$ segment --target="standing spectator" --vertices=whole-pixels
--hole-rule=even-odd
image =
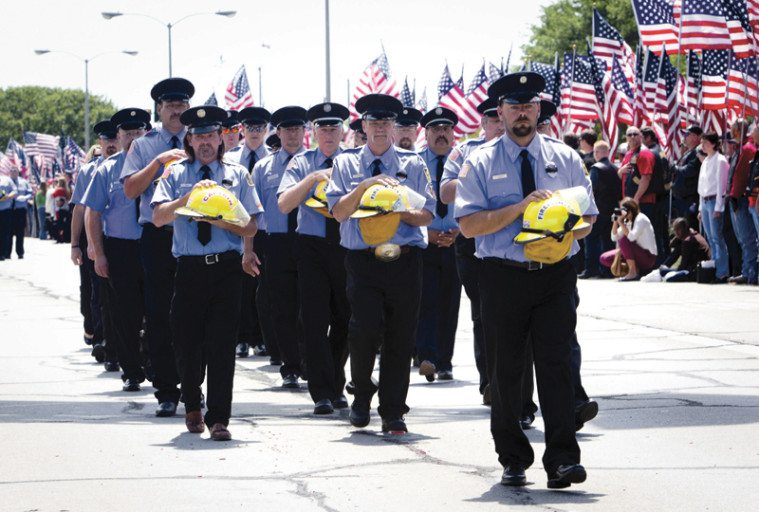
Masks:
[[[590,167],[589,172],[594,198],[599,211],[599,214],[591,232],[585,239],[585,271],[577,277],[583,279],[604,275],[611,276],[607,271],[603,271],[600,262],[600,257],[603,252],[607,252],[613,249],[611,238],[612,213],[621,198],[621,182],[617,174],[617,167],[609,161],[610,145],[604,141],[597,141],[594,146],[593,151],[596,162]]]
[[[699,262],[710,259],[710,253],[708,244],[702,236],[688,225],[688,221],[681,216],[673,221],[673,227],[674,235],[671,242],[671,252],[658,270],[664,282],[678,282],[695,281],[697,266]],[[671,267],[679,259],[680,261],[677,268]]]
[[[727,191],[731,222],[734,233],[740,245],[742,257],[741,274],[730,278],[729,282],[737,284],[757,284],[757,234],[749,208],[749,191],[748,186],[751,163],[757,151],[756,147],[750,137],[746,137],[746,121],[739,119],[731,126],[731,134],[738,143],[730,160]],[[741,142],[745,143],[742,147]]]
[[[580,144],[580,139],[576,134],[572,133],[565,133],[563,136],[563,142],[572,149],[579,152]]]
[[[654,164],[653,173],[646,193],[654,193],[654,202],[653,211],[647,213],[652,223],[656,237],[658,255],[661,260],[668,251],[668,231],[669,219],[668,215],[669,203],[669,192],[667,186],[669,182],[669,163],[665,156],[655,132],[650,126],[641,128],[642,143],[654,156]]]
[[[54,189],[52,195],[54,205],[53,218],[53,236],[57,243],[64,243],[64,241],[70,240],[70,222],[71,218],[68,206],[68,202],[70,195],[65,178],[58,178]]]
[[[622,282],[639,280],[641,275],[651,270],[655,265],[657,254],[655,235],[650,219],[643,213],[635,200],[628,197],[621,201],[619,210],[614,213],[611,231],[611,240],[618,243],[618,249],[606,252],[601,257],[601,264],[610,268],[617,253],[624,259],[629,269],[628,274],[618,280]]]
[[[27,205],[32,198],[32,189],[27,180],[19,176],[19,169],[15,166],[10,169],[10,177],[17,194],[13,202],[12,210],[13,226],[12,234],[15,238],[15,248],[18,259],[23,259],[24,255],[24,240],[27,223]],[[10,251],[4,256],[10,259]]]
[[[698,178],[701,166],[701,162],[697,155],[697,148],[704,130],[696,125],[692,125],[686,129],[687,134],[684,140],[685,150],[682,156],[673,167],[673,183],[672,187],[673,199],[673,210],[679,215],[687,218],[690,226],[698,226],[697,215],[699,199],[698,194]]]
[[[751,168],[750,177],[748,185],[749,193],[749,209],[752,216],[757,233],[759,233],[759,201],[757,201],[757,196],[759,196],[759,152],[757,152],[751,164]],[[759,147],[759,123],[755,122],[751,131],[752,138],[755,146]]]
[[[597,159],[594,154],[595,144],[597,141],[597,133],[593,130],[589,129],[582,132],[579,137],[579,150],[586,169],[588,170],[596,163]]]
[[[10,257],[12,249],[13,212],[12,209],[17,193],[11,180],[8,176],[0,175],[0,261]]]
[[[39,227],[38,236],[40,240],[46,240],[48,236],[46,214],[46,199],[48,187],[46,182],[41,182],[38,190],[35,196],[35,204]]]
[[[699,212],[699,219],[703,222],[704,230],[712,252],[716,267],[716,282],[722,283],[726,282],[728,275],[728,256],[726,243],[722,233],[725,196],[727,187],[729,164],[724,156],[719,151],[719,136],[714,132],[707,132],[702,137],[702,150],[698,157],[702,163],[698,186],[698,192],[700,197]]]

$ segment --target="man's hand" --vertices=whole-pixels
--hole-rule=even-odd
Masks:
[[[107,279],[109,276],[109,272],[107,259],[104,254],[99,255],[95,255],[94,262],[94,266],[96,274],[101,277]]]
[[[83,257],[81,249],[78,247],[71,246],[71,252],[70,257],[73,264],[77,266],[82,265],[83,261]]]
[[[94,247],[93,247],[90,245],[88,245],[87,250],[87,255],[90,260],[94,261],[95,257],[95,252]]]
[[[242,259],[242,267],[245,272],[254,277],[258,277],[261,273],[260,266],[261,262],[255,252],[244,252]]]
[[[155,159],[161,164],[165,164],[174,160],[178,160],[183,159],[188,157],[185,151],[180,149],[172,149],[159,154]]]
[[[531,193],[520,202],[520,209],[523,213],[531,202],[537,202],[542,201],[548,199],[552,196],[552,192],[548,190],[538,189]]]
[[[217,184],[215,181],[211,180],[202,180],[198,182],[193,186],[192,190],[204,188],[208,188],[216,186]],[[185,195],[189,198],[189,193]]]
[[[330,169],[316,171],[308,175],[311,180],[312,185],[315,185],[322,181],[326,181],[331,179],[332,168],[328,168]]]
[[[714,219],[718,219],[721,218],[722,214],[722,212],[714,211],[713,213],[713,217]]]
[[[622,177],[628,173],[631,172],[631,164],[629,163],[619,167],[618,172],[618,176]]]
[[[378,184],[393,187],[399,185],[398,180],[389,176],[382,174],[365,179],[361,182],[360,186],[363,186],[363,190],[367,189],[373,185]]]

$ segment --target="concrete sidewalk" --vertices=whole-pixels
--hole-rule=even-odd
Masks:
[[[759,496],[759,372],[759,287],[748,287],[582,281],[578,332],[584,355],[583,374],[585,389],[599,401],[601,413],[578,434],[589,481],[566,491],[549,491],[541,465],[543,426],[539,417],[530,433],[538,462],[526,473],[532,484],[520,491],[499,486],[500,471],[489,433],[489,409],[479,404],[468,301],[462,301],[454,371],[456,381],[430,384],[413,372],[407,420],[411,433],[403,438],[381,436],[375,411],[369,428],[358,432],[347,423],[347,411],[327,418],[314,418],[308,393],[280,390],[277,370],[260,358],[238,359],[231,429],[234,441],[219,444],[185,431],[182,410],[176,418],[156,419],[151,387],[139,393],[122,393],[120,379],[93,362],[83,341],[78,304],[78,273],[68,259],[68,246],[28,239],[26,259],[0,262],[0,419],[3,435],[0,441],[0,511],[184,510],[450,510],[743,511],[756,510]]]

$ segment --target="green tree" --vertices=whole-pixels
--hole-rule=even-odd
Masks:
[[[542,8],[540,23],[532,26],[530,41],[522,47],[525,61],[552,63],[557,51],[561,57],[565,51],[571,51],[574,44],[580,53],[586,54],[586,40],[592,37],[592,27],[594,0],[558,0],[554,3]],[[639,40],[636,23],[630,0],[608,0],[595,6],[608,22],[617,29],[634,51]]]
[[[31,86],[0,88],[0,151],[4,150],[10,137],[23,143],[23,131],[31,131],[58,135],[63,134],[72,137],[85,151],[83,127],[84,123],[84,91],[77,90]],[[102,119],[109,118],[116,111],[116,107],[108,100],[100,96],[90,95],[90,138],[94,141],[93,125]]]

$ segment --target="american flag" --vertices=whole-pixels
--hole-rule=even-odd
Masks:
[[[663,55],[661,60],[657,91],[657,99],[656,104],[658,112],[663,113],[662,119],[665,130],[665,143],[663,147],[668,148],[671,155],[678,159],[682,133],[681,118],[683,102],[680,101],[682,80],[678,72],[672,65],[668,55]]]
[[[735,54],[731,60],[731,64],[729,74],[729,84],[727,94],[727,101],[728,105],[741,112],[743,118],[744,114],[755,115],[759,112],[757,108],[757,98],[759,94],[759,84],[757,81],[757,76],[759,72],[756,56],[741,59],[737,59]]]
[[[448,66],[446,65],[438,85],[438,104],[451,110],[456,113],[459,118],[459,122],[454,131],[454,136],[458,138],[465,134],[472,133],[478,129],[479,125],[479,113],[475,110],[476,116],[469,111],[471,107],[465,96],[463,89],[463,78],[460,78],[458,82],[454,83],[449,72]]]
[[[721,110],[708,110],[704,112],[704,119],[702,125],[702,127],[705,132],[712,131],[716,132],[720,136],[725,133],[725,129],[732,125],[738,118],[738,114],[734,110],[726,109]]]
[[[56,161],[59,157],[59,137],[35,132],[24,132],[24,151],[29,157],[42,156],[45,160]]]
[[[634,84],[635,55],[630,47],[624,40],[618,31],[605,20],[601,15],[598,10],[593,8],[592,47],[592,52],[598,58],[606,62],[607,65],[610,69],[614,56],[622,64],[622,68],[630,84]]]
[[[12,137],[8,142],[5,154],[10,161],[19,168],[21,175],[25,177],[28,171],[27,158],[23,149]]]
[[[689,51],[687,61],[687,75],[685,99],[685,105],[689,123],[700,124],[701,75],[701,60],[700,55],[693,51]]]
[[[748,7],[745,0],[722,0],[725,11],[727,26],[732,43],[733,51],[738,58],[745,58],[757,53],[757,40],[750,23]]]
[[[596,59],[589,43],[588,45],[588,57],[595,94],[598,102],[598,111],[601,122],[602,133],[604,137],[609,143],[611,147],[611,155],[615,154],[619,135],[617,121],[617,112],[615,107],[619,106],[619,102],[611,102],[612,98],[606,96],[604,82],[610,83],[610,73],[605,73],[599,69],[598,62],[604,63]],[[616,61],[616,56],[612,58]]]
[[[422,94],[418,100],[416,106],[416,108],[422,112],[422,113],[426,113],[428,106],[427,97],[426,86],[423,90]]]
[[[500,78],[503,74],[502,70],[497,66],[492,63],[490,63],[488,69],[488,75],[490,82],[494,82]]]
[[[557,52],[554,65],[530,62],[530,71],[540,74],[544,78],[546,85],[543,92],[540,95],[541,99],[549,101],[556,106],[557,112],[551,118],[550,123],[551,135],[557,138],[561,137],[562,133],[562,122],[561,113],[559,109],[561,101],[561,92],[560,88],[561,82],[561,71]]]
[[[561,110],[566,122],[573,120],[594,120],[598,118],[598,111],[596,94],[590,65],[588,59],[578,56],[574,52],[564,54],[564,64],[561,89]]]
[[[81,149],[71,137],[67,137],[67,141],[63,151],[63,163],[64,171],[73,175],[74,177],[78,173],[82,162],[85,156],[85,152]]]
[[[487,89],[491,82],[485,71],[485,65],[483,61],[482,66],[473,78],[467,90],[466,97],[470,105],[476,113],[477,106],[488,98]],[[479,118],[479,112],[477,116]]]
[[[691,49],[695,50],[718,49],[728,49],[732,47],[732,43],[725,16],[725,9],[723,5],[723,0],[687,0],[682,4],[681,37],[681,46],[682,50]]]
[[[572,118],[569,125],[564,131],[564,133],[573,133],[577,135],[581,134],[584,131],[593,128],[595,122],[592,120],[586,120],[576,119]]]
[[[212,92],[212,93],[209,98],[205,101],[204,105],[207,105],[218,106],[218,101],[215,92]]]
[[[9,175],[11,170],[14,166],[13,162],[4,154],[0,153],[0,175]]]
[[[237,72],[226,89],[225,96],[225,101],[229,110],[240,110],[254,105],[253,95],[251,93],[244,64]]]
[[[642,114],[642,119],[652,123],[655,119],[656,103],[656,92],[657,90],[661,57],[650,50],[647,50],[646,56],[643,67],[642,79],[638,86],[643,102],[641,114]]]
[[[633,92],[623,72],[619,61],[613,57],[609,80],[604,82],[606,97],[612,97],[612,102],[617,101],[619,107],[615,107],[617,114],[616,120],[629,126],[634,124],[633,97]]]
[[[706,50],[703,52],[702,73],[702,108],[705,110],[720,110],[726,108],[726,95],[728,62],[730,59],[730,50]]]
[[[385,94],[400,98],[400,91],[397,82],[391,77],[388,62],[386,55],[384,51],[381,55],[375,59],[366,67],[357,84],[352,95],[350,106],[351,120],[356,120],[359,116],[355,109],[355,104],[358,99],[368,94],[375,93]]]
[[[749,22],[755,34],[759,34],[759,0],[747,0],[747,6],[748,16]]]
[[[656,49],[661,49],[663,45],[668,53],[675,53],[679,52],[678,37],[678,29],[673,14],[673,6],[666,0],[631,0],[637,22],[641,44]]]
[[[405,107],[411,107],[413,108],[415,104],[415,100],[414,95],[409,88],[407,79],[408,78],[404,79],[404,84],[402,89],[400,98],[402,103]]]

